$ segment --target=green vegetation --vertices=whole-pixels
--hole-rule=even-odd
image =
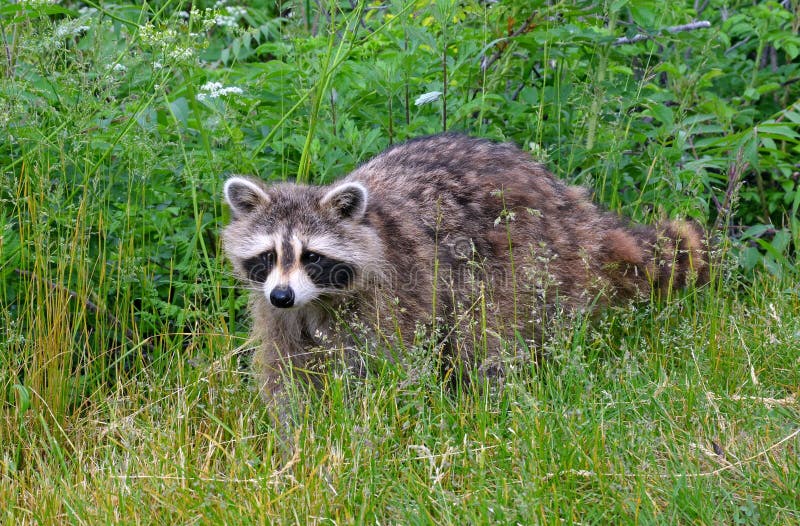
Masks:
[[[248,2],[184,2],[86,2],[23,0],[0,4],[0,500],[4,523],[308,523],[655,523],[786,524],[800,522],[800,294],[797,250],[800,243],[798,156],[800,148],[800,19],[796,2],[661,2],[646,0],[532,2],[522,1]],[[419,357],[413,382],[404,368],[389,366],[363,382],[333,374],[293,432],[275,431],[240,363],[248,350],[246,304],[220,252],[218,233],[226,218],[219,191],[226,175],[239,172],[276,180],[332,181],[391,143],[447,129],[519,143],[564,179],[591,187],[604,205],[640,221],[689,215],[718,232],[722,262],[711,285],[651,304],[609,310],[595,321],[555,331],[543,367],[515,372],[502,394],[445,389],[424,359]],[[666,29],[705,20],[710,27],[674,32]],[[414,104],[425,93],[434,101]]]

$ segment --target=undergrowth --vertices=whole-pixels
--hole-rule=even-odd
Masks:
[[[672,3],[668,10],[655,1],[578,2],[248,2],[59,2],[27,0],[0,5],[0,327],[0,502],[6,523],[275,523],[599,523],[644,522],[782,524],[800,521],[798,456],[800,308],[796,259],[800,233],[797,158],[799,19],[793,2]],[[242,365],[248,353],[246,303],[221,255],[218,234],[227,217],[220,198],[222,181],[232,172],[325,184],[394,142],[446,129],[518,143],[567,181],[590,186],[603,206],[642,222],[677,216],[695,218],[716,234],[722,262],[711,285],[650,304],[608,310],[598,319],[554,330],[541,367],[521,367],[500,393],[445,388],[435,375],[388,364],[363,381],[332,374],[290,431],[275,430]],[[675,32],[666,30],[701,20],[710,24]]]

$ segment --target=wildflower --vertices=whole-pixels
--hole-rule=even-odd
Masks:
[[[174,27],[158,28],[154,27],[153,24],[148,22],[140,27],[138,35],[143,44],[153,47],[156,51],[160,51],[160,56],[168,63],[188,63],[193,61],[196,56],[195,44],[191,39],[187,39],[184,34],[178,32]],[[161,69],[158,67],[154,64],[154,69]]]
[[[141,41],[149,45],[158,47],[171,45],[179,39],[179,36],[176,30],[172,28],[167,28],[161,31],[157,30],[150,22],[140,27],[139,34]]]
[[[433,91],[420,95],[415,101],[415,105],[419,106],[436,101],[441,97],[442,93],[443,92]]]
[[[248,11],[244,7],[240,6],[226,6],[226,10],[229,15],[233,17],[240,18],[246,15]]]
[[[230,28],[237,27],[239,19],[247,14],[246,8],[239,6],[224,6],[225,2],[217,2],[214,9],[220,9],[224,7],[227,14],[218,14],[214,16],[214,24],[221,27]]]
[[[127,67],[121,63],[117,63],[112,67],[112,71],[117,72],[125,72],[127,71]]]
[[[237,26],[237,18],[232,16],[226,15],[215,15],[214,21],[217,26],[223,27],[227,27],[229,28]]]
[[[22,0],[18,3],[24,7],[28,7],[34,9],[58,3],[58,0]]]
[[[53,35],[56,40],[60,40],[65,38],[77,36],[89,29],[89,26],[81,24],[81,19],[70,19],[72,20],[67,20],[59,24],[55,29]]]
[[[538,143],[532,141],[528,144],[532,157],[538,161],[544,163],[548,161],[548,152]]]
[[[193,48],[189,47],[176,47],[167,53],[167,57],[177,62],[186,62],[193,58],[194,54]]]
[[[200,88],[201,92],[196,97],[198,101],[203,101],[209,99],[214,99],[231,94],[241,94],[244,92],[241,88],[233,86],[225,87],[220,82],[208,82]]]

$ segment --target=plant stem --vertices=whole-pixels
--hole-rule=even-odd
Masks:
[[[588,122],[587,129],[586,150],[592,150],[594,145],[600,110],[603,102],[603,94],[602,85],[605,79],[607,67],[609,50],[610,46],[606,45],[601,48],[600,53],[597,74],[594,83],[594,96],[591,105]],[[613,34],[616,25],[617,17],[617,13],[613,10],[609,15],[608,30],[609,34]]]

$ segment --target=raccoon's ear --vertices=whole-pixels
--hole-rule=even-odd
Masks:
[[[270,198],[260,186],[254,182],[245,178],[239,177],[232,177],[227,180],[224,185],[224,193],[225,199],[230,207],[234,217],[245,215],[251,212],[260,204],[269,204]]]
[[[342,219],[359,219],[365,212],[367,204],[368,192],[366,188],[360,183],[351,182],[336,186],[327,193],[320,201],[320,205],[324,207],[331,207]]]

